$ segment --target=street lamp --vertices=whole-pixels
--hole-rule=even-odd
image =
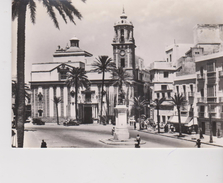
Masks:
[[[210,132],[210,141],[208,142],[213,143],[213,139],[212,135],[213,137],[212,130],[212,125],[211,112],[211,107],[209,103],[208,107],[209,113],[209,124],[210,128],[209,126]]]

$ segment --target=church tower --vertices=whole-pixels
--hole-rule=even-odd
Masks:
[[[132,75],[133,75],[133,80],[135,77],[135,51],[136,45],[135,47],[135,42],[133,34],[133,29],[134,27],[131,21],[128,20],[123,7],[123,12],[120,17],[120,20],[117,21],[114,26],[114,37],[112,45],[113,47],[113,59],[116,64],[116,67],[122,67],[127,70],[129,70]]]

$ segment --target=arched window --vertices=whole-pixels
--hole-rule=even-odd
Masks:
[[[124,42],[124,29],[121,29],[121,42]]]

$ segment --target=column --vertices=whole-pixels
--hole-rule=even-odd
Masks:
[[[56,90],[56,97],[61,97],[61,92],[60,87],[57,87]],[[58,103],[58,116],[61,117],[61,103],[62,102]]]
[[[50,87],[49,90],[49,116],[52,117],[53,117],[54,113],[54,109],[53,98],[53,94],[54,96],[53,91],[53,87]]]
[[[63,92],[63,98],[64,112],[64,117],[68,117],[68,110],[67,112],[68,109],[68,105],[67,107],[68,103],[68,98],[67,91],[67,87],[64,87]]]

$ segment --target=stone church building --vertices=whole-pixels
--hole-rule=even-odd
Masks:
[[[68,46],[64,49],[58,46],[58,48],[53,55],[53,61],[51,62],[36,63],[32,64],[31,79],[30,83],[32,96],[31,98],[32,108],[32,118],[40,118],[46,122],[56,122],[56,108],[53,100],[54,96],[61,97],[62,101],[58,106],[58,113],[60,121],[75,118],[75,99],[73,94],[75,91],[74,87],[67,87],[66,82],[68,69],[71,69],[75,67],[80,67],[85,69],[87,73],[88,79],[90,82],[90,87],[86,89],[85,88],[78,90],[78,117],[82,123],[92,123],[98,121],[100,112],[101,96],[102,74],[92,71],[92,67],[88,60],[93,54],[81,49],[79,45],[79,39],[75,37],[70,39],[70,46]],[[128,20],[124,10],[119,19],[114,26],[114,38],[112,43],[113,53],[113,60],[116,64],[116,67],[122,67],[130,73],[132,82],[127,96],[130,100],[128,108],[130,117],[134,114],[132,98],[138,96],[145,96],[145,82],[148,83],[149,73],[145,68],[143,59],[135,55],[135,48],[136,48],[133,31],[134,27],[131,21]],[[114,119],[114,108],[118,101],[118,88],[112,84],[115,80],[110,73],[105,73],[105,82],[104,89],[106,93],[103,98],[102,115],[108,115],[110,119]],[[125,86],[124,88],[125,92],[127,89]]]

